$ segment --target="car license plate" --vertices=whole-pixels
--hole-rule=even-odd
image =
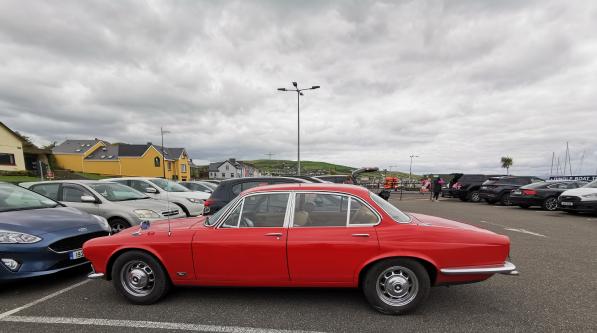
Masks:
[[[561,205],[564,206],[572,206],[575,204],[572,202],[561,202]]]
[[[522,194],[522,192],[520,191],[514,191],[513,194],[518,195]]]
[[[71,252],[69,252],[69,258],[70,260],[74,260],[79,259],[84,257],[83,255],[83,251],[81,248],[80,250],[76,250]]]

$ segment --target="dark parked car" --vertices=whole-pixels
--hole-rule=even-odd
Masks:
[[[233,199],[238,196],[241,192],[254,187],[266,185],[293,183],[312,183],[309,181],[301,178],[285,177],[247,177],[245,178],[239,178],[229,179],[221,181],[216,189],[204,203],[203,215],[212,215],[218,211]]]
[[[510,196],[510,201],[512,205],[517,205],[523,208],[528,208],[532,206],[541,206],[544,210],[555,211],[558,207],[558,198],[564,191],[581,187],[587,184],[587,182],[577,181],[548,181],[546,182],[539,182],[523,186],[513,191]]]
[[[499,177],[492,177],[483,183],[479,191],[480,199],[484,200],[488,203],[491,204],[499,202],[504,205],[510,205],[510,197],[512,190],[518,189],[522,186],[538,182],[542,182],[543,180],[536,177],[528,176],[503,176]]]
[[[91,215],[71,207],[67,207],[55,201],[27,189],[0,181],[0,282],[55,273],[70,268],[86,264],[87,260],[83,257],[82,246],[85,241],[96,237],[109,235],[110,227],[106,219],[95,215]]]
[[[360,174],[370,172],[374,172],[380,169],[376,167],[365,167],[353,171],[350,175],[327,175],[315,176],[313,177],[323,181],[340,184],[348,184],[359,185],[358,178],[357,178]]]
[[[446,188],[442,189],[442,196],[449,197],[458,198],[463,201],[479,202],[481,199],[479,195],[479,191],[482,184],[491,177],[497,177],[499,176],[494,176],[479,174],[470,174],[454,173],[452,179]]]
[[[590,213],[597,214],[597,180],[595,180],[579,188],[567,190],[561,194],[558,200],[558,208],[569,213]]]

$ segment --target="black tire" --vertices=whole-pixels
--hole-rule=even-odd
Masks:
[[[425,268],[418,262],[410,259],[388,259],[375,264],[368,270],[362,283],[362,288],[367,301],[378,311],[385,314],[396,315],[405,314],[412,311],[424,302],[429,293],[430,287],[430,280],[429,275]],[[391,284],[395,287],[391,291],[386,289],[386,287]],[[403,293],[406,298],[401,302],[399,296]],[[401,288],[408,283],[408,290]],[[391,292],[396,297],[391,297]],[[394,277],[394,284],[391,282]]]
[[[467,195],[469,201],[474,202],[476,203],[481,201],[480,194],[478,190],[474,190],[470,192],[469,191],[468,197]]]
[[[119,292],[129,301],[135,304],[146,305],[153,304],[166,295],[170,288],[170,280],[165,270],[159,261],[155,259],[152,255],[142,251],[131,250],[120,255],[113,264],[111,275],[115,289]],[[135,288],[134,283],[138,287],[143,287],[143,282],[147,282],[144,288]],[[138,280],[134,281],[135,277]],[[137,276],[133,273],[136,272]]]
[[[131,227],[130,223],[124,219],[122,218],[111,218],[108,222],[112,230],[112,234],[115,234],[127,228]]]
[[[511,205],[510,198],[510,193],[504,193],[500,198],[500,203],[504,206],[509,206]]]
[[[558,208],[557,202],[557,198],[555,197],[548,197],[550,198],[546,198],[542,204],[542,208],[545,210],[552,211],[556,211]]]
[[[530,205],[522,204],[518,206],[521,208],[526,209],[527,209],[531,206]]]

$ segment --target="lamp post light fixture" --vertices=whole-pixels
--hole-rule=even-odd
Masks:
[[[413,158],[417,158],[420,156],[412,154],[410,155],[410,159],[409,176],[409,183],[410,183],[412,175],[412,170]]]
[[[297,170],[297,175],[299,176],[301,175],[300,156],[300,96],[304,96],[303,91],[310,90],[319,89],[321,86],[312,86],[309,88],[298,89],[298,82],[292,82],[293,88],[278,88],[277,91],[290,92],[297,92],[297,163],[298,161]]]

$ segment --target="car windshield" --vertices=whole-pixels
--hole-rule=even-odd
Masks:
[[[593,181],[583,186],[585,188],[597,188],[597,180]]]
[[[186,192],[190,191],[190,190],[183,186],[175,182],[169,180],[157,178],[149,180],[151,181],[151,182],[159,187],[163,190],[169,192]]]
[[[235,204],[239,200],[238,196],[235,200],[233,200],[227,204],[215,213],[212,215],[207,217],[205,224],[207,226],[212,226],[215,224],[222,214],[224,214],[228,208]]]
[[[15,185],[4,183],[0,183],[0,212],[48,208],[58,207],[60,204],[48,198],[34,192]]]
[[[371,199],[396,221],[399,222],[408,222],[411,220],[409,216],[401,211],[390,203],[372,192],[369,192]]]
[[[88,185],[106,199],[110,201],[124,201],[133,200],[148,199],[148,196],[134,189],[124,185],[115,183],[102,182],[104,183],[96,183]]]
[[[211,190],[215,190],[217,186],[217,185],[207,182],[200,182],[200,184],[205,186],[211,189]]]

